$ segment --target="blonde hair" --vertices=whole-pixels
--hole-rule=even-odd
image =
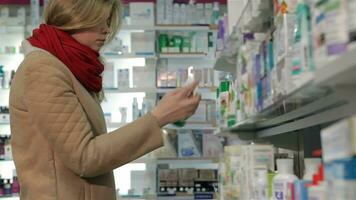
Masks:
[[[123,5],[121,0],[50,0],[47,7],[45,9],[45,23],[67,32],[71,33],[80,30],[92,28],[106,22],[109,24],[110,32],[107,37],[106,43],[109,43],[114,38],[120,27],[122,18],[122,13]],[[103,90],[97,93],[91,93],[99,102],[101,102],[105,99],[105,95]]]
[[[110,31],[107,40],[108,43],[113,39],[117,32],[121,24],[122,10],[123,9],[121,0],[50,0],[45,10],[45,23],[56,27],[60,29],[65,31],[72,32],[79,30],[91,28],[95,27],[108,20]]]

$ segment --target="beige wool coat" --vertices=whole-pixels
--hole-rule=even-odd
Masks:
[[[163,142],[160,128],[155,118],[150,113],[132,123],[108,134],[106,128],[103,112],[97,99],[86,90],[77,80],[66,66],[59,60],[48,52],[32,47],[26,40],[23,44],[25,51],[25,58],[17,71],[11,87],[10,98],[11,141],[15,165],[18,173],[21,190],[21,200],[112,200],[116,199],[115,185],[112,170],[129,162],[161,146]]]

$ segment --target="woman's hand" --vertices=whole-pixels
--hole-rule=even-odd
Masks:
[[[157,106],[151,111],[152,115],[156,117],[161,127],[165,126],[167,124],[180,120],[185,119],[189,117],[194,114],[198,106],[201,99],[201,95],[194,95],[193,93],[199,82],[195,82],[187,86],[177,89],[171,92],[166,94],[159,102]]]

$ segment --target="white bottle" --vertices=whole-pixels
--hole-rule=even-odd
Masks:
[[[133,98],[132,111],[132,116],[133,120],[136,120],[139,116],[140,112],[138,106],[138,102],[136,97]]]
[[[257,178],[255,184],[255,190],[256,188],[255,195],[255,199],[258,200],[268,200],[268,194],[267,189],[268,185],[267,176],[267,172],[266,168],[265,170],[260,169],[262,170],[257,170]]]
[[[173,7],[173,24],[178,25],[176,24],[180,24],[180,8],[179,4],[175,3]]]
[[[289,199],[287,198],[291,193],[290,188],[290,184],[292,184],[295,180],[299,179],[294,175],[293,170],[293,160],[291,159],[277,159],[277,165],[278,173],[273,179],[273,199],[276,200],[285,200]]]
[[[188,5],[187,8],[187,23],[191,25],[192,24],[196,24],[197,22],[196,8],[195,4],[195,0],[190,0]]]
[[[40,22],[40,0],[31,0],[31,24],[34,25],[38,25]]]
[[[188,77],[184,85],[185,86],[187,86],[191,84],[195,81],[194,74],[194,68],[195,67],[191,66],[189,67],[188,68]],[[195,88],[193,92],[193,95],[197,94],[196,93],[197,88]]]
[[[205,3],[204,7],[205,9],[204,13],[205,23],[210,24],[212,14],[213,10],[213,4],[211,3]]]
[[[147,98],[143,98],[141,112],[141,116],[145,115],[147,112]]]
[[[307,158],[304,160],[305,164],[305,174],[304,172],[303,180],[310,181],[314,180],[313,179],[313,175],[317,173],[318,171],[318,167],[319,167],[321,163],[321,159],[319,158]]]
[[[220,13],[219,3],[218,2],[214,2],[213,10],[212,12],[211,19],[210,23],[213,24],[219,25],[218,24]]]
[[[181,4],[180,7],[180,21],[179,19],[180,24],[186,25],[187,23],[188,25],[187,20],[187,8],[186,4]]]

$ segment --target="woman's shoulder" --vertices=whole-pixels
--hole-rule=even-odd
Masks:
[[[19,68],[23,71],[25,76],[31,74],[35,73],[38,74],[43,74],[47,76],[54,76],[69,80],[70,78],[71,80],[71,73],[69,69],[58,59],[56,57],[45,51],[37,50],[39,51],[34,51],[26,55],[24,59]]]

